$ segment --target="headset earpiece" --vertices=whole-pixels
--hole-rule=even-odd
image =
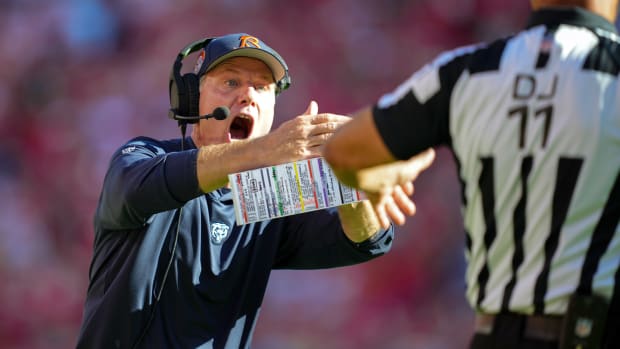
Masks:
[[[170,101],[171,109],[175,110],[177,115],[190,116],[199,116],[199,78],[193,73],[187,73],[181,76],[178,76],[170,80]]]
[[[192,73],[188,73],[184,75],[183,74],[183,78],[187,92],[187,102],[186,106],[188,107],[186,114],[179,113],[183,115],[198,116],[199,114],[199,100],[200,96],[199,89],[199,79],[196,74]]]
[[[171,113],[169,115],[172,119],[174,114],[188,116],[199,116],[199,80],[196,74],[192,73],[181,74],[183,60],[189,55],[205,47],[214,38],[207,38],[196,41],[188,45],[180,51],[173,65],[169,80],[169,93]],[[179,123],[192,123],[192,121],[179,121]]]

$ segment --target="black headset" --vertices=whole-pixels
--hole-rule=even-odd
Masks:
[[[171,119],[179,120],[179,124],[184,123],[194,123],[198,122],[199,110],[199,78],[196,74],[192,72],[181,75],[182,61],[189,55],[207,46],[214,38],[205,38],[191,43],[182,49],[177,56],[172,68],[169,81],[170,110],[168,114]],[[181,120],[176,116],[195,117],[197,119],[188,118]]]

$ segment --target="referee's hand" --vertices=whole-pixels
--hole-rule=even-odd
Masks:
[[[389,226],[391,221],[398,225],[403,225],[406,220],[406,216],[413,216],[417,210],[411,197],[414,191],[414,187],[413,182],[423,170],[427,169],[433,162],[435,158],[435,153],[433,149],[429,149],[405,161],[401,161],[362,170],[358,173],[359,188],[364,191],[367,198],[371,203],[374,211],[381,226],[386,230]]]

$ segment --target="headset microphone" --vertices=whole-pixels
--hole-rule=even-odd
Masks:
[[[181,131],[181,150],[185,150],[185,136],[187,124],[193,124],[197,123],[201,119],[205,119],[214,118],[217,120],[224,120],[229,116],[230,112],[229,108],[225,106],[221,106],[214,109],[214,111],[210,114],[194,116],[188,116],[180,115],[176,114],[176,109],[170,109],[168,114],[171,119],[177,120]]]
[[[170,109],[168,114],[169,118],[185,123],[191,123],[189,124],[197,123],[201,119],[205,119],[214,118],[217,120],[224,120],[229,116],[230,112],[229,108],[225,106],[221,106],[214,109],[214,111],[210,114],[194,116],[190,116],[180,115],[176,114],[176,110]]]

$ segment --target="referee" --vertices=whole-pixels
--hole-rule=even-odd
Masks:
[[[466,239],[466,298],[477,314],[471,348],[620,348],[620,84],[620,40],[613,24],[617,11],[618,0],[581,1],[575,0],[531,1],[533,11],[525,29],[516,35],[489,43],[456,49],[442,54],[376,103],[360,112],[328,141],[324,154],[343,182],[367,190],[383,223],[387,217],[401,223],[404,219],[398,198],[371,186],[360,169],[410,157],[430,147],[445,145],[453,151],[462,185],[462,202]],[[411,180],[397,161],[392,179],[383,177],[382,182]]]

